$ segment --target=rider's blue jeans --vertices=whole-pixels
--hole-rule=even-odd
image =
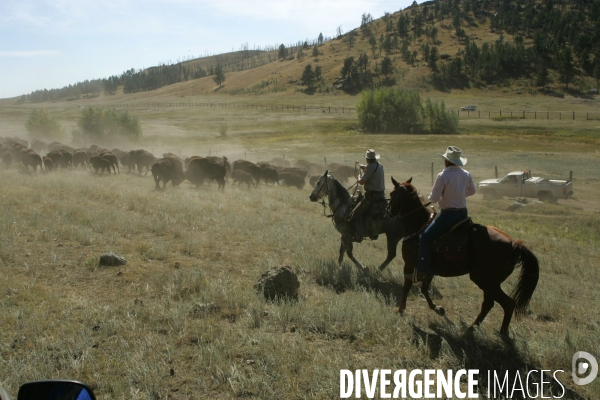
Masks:
[[[417,270],[421,273],[433,273],[431,266],[431,250],[433,241],[448,231],[458,222],[468,216],[467,210],[453,211],[442,211],[439,215],[420,236],[419,245],[419,252]]]

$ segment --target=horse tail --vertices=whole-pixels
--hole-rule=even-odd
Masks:
[[[517,284],[512,293],[511,296],[516,302],[515,312],[517,316],[523,316],[531,299],[539,278],[539,263],[537,258],[533,252],[524,245],[520,240],[514,243],[515,260],[516,266],[521,265],[521,272],[518,278]]]

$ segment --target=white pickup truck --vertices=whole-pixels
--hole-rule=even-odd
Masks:
[[[561,198],[565,199],[573,195],[573,189],[572,180],[548,180],[538,177],[531,177],[531,171],[517,171],[510,173],[506,176],[500,179],[490,179],[482,181],[478,183],[478,193],[483,194],[483,199],[495,199],[503,196],[512,197],[518,197],[537,198],[542,201],[554,202]]]

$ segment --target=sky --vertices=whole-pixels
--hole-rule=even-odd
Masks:
[[[173,63],[193,57],[223,53],[239,49],[246,43],[250,49],[259,47],[285,45],[308,39],[316,39],[321,32],[325,37],[334,37],[338,27],[347,32],[359,26],[363,13],[370,13],[375,20],[388,12],[392,13],[412,5],[412,0],[391,1],[387,0],[0,0],[0,98],[16,97],[37,90],[60,88],[86,80],[107,78],[133,68],[137,70],[169,62]]]

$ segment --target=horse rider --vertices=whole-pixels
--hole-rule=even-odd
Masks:
[[[433,276],[431,265],[431,250],[433,241],[448,231],[458,222],[468,217],[466,202],[466,197],[473,195],[476,191],[475,185],[469,172],[461,168],[467,163],[467,158],[463,156],[459,148],[450,145],[444,154],[437,153],[445,159],[445,168],[438,174],[428,199],[432,203],[438,203],[441,210],[440,214],[425,230],[420,236],[418,261],[415,282],[430,280]]]
[[[360,174],[357,178],[360,185],[364,185],[365,194],[363,198],[352,211],[348,220],[350,222],[355,221],[355,238],[357,242],[361,242],[365,233],[365,227],[363,215],[371,206],[375,201],[385,200],[384,190],[385,192],[384,173],[383,166],[377,160],[381,157],[372,149],[368,149],[365,154],[366,164],[359,164],[360,169],[364,171],[361,178]]]

